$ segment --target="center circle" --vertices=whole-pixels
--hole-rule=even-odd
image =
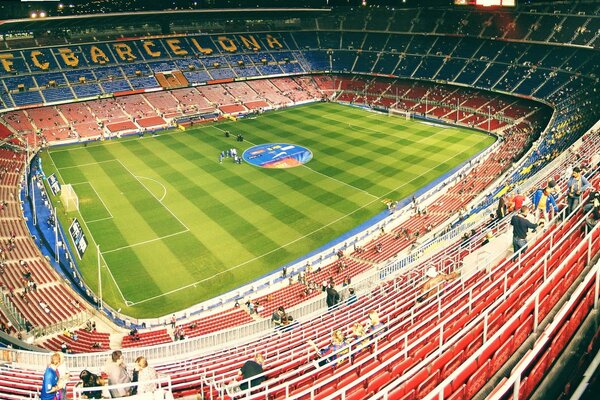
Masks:
[[[293,144],[279,143],[268,143],[254,146],[244,151],[242,155],[244,161],[255,166],[266,168],[290,168],[302,165],[310,161],[313,156],[312,152],[305,147]]]

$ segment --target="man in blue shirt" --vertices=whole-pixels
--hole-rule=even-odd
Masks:
[[[42,387],[40,395],[40,400],[53,400],[58,398],[57,396],[60,389],[58,385],[59,377],[57,372],[57,368],[60,363],[61,359],[60,354],[54,353],[51,357],[51,361],[45,371],[43,378]]]

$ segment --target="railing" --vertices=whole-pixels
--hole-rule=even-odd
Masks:
[[[15,306],[10,299],[10,298],[6,293],[2,292],[2,295],[3,303],[7,310],[17,321],[20,327],[24,327],[26,319],[24,317]]]
[[[54,324],[42,327],[36,327],[32,330],[33,334],[37,337],[55,334],[56,333],[62,332],[66,329],[72,329],[78,327],[91,318],[91,314],[86,311],[83,311],[71,316],[65,320],[58,322]]]
[[[571,300],[564,305],[548,327],[545,330],[542,335],[536,342],[532,350],[525,355],[511,372],[510,376],[496,387],[494,391],[487,399],[490,400],[498,400],[504,398],[512,390],[514,399],[518,400],[520,386],[523,380],[523,373],[542,352],[547,351],[549,343],[552,338],[550,334],[558,331],[573,309],[578,299],[580,300],[585,294],[584,290],[593,283],[594,293],[594,303],[593,308],[597,310],[600,296],[599,292],[600,284],[600,260],[588,272],[572,294]]]
[[[544,280],[535,291],[502,327],[489,339],[484,338],[484,345],[480,348],[454,371],[431,392],[424,398],[425,400],[444,399],[445,389],[468,365],[475,362],[480,355],[485,351],[485,343],[490,341],[497,340],[512,323],[518,319],[525,310],[532,307],[535,316],[539,315],[540,299],[540,293],[553,283],[553,279],[568,262],[571,257],[576,256],[581,249],[585,248],[588,262],[593,258],[592,249],[592,242],[594,234],[600,231],[600,226],[596,226],[561,263],[561,267],[557,268],[549,277],[544,269]],[[548,339],[547,335],[542,334],[535,344],[532,352],[527,355],[512,372],[508,380],[500,384],[499,388],[491,398],[497,399],[515,385],[517,399],[521,374],[535,357],[542,350]],[[595,306],[596,308],[599,296],[598,288],[600,284],[600,263],[596,263],[588,272],[571,296],[569,301],[562,308],[549,326],[548,330],[553,330],[573,303],[581,292],[590,282],[594,280],[595,294]],[[533,332],[537,330],[540,322],[537,317],[534,319]],[[548,251],[543,259],[545,267],[545,261],[553,251]],[[386,387],[386,394],[390,391]]]
[[[461,299],[457,298],[442,306],[440,299],[434,300],[437,308],[433,314],[429,315],[402,335],[395,343],[388,343],[373,352],[373,358],[382,351],[401,348],[391,359],[385,362],[386,366],[395,361],[408,357],[408,352],[425,343],[429,343],[432,339],[439,342],[438,349],[432,353],[436,355],[451,346],[462,337],[461,332],[444,342],[442,340],[445,323],[473,309],[477,301],[485,299],[493,285],[476,294],[473,287],[467,290],[463,290],[462,296],[466,296],[470,302],[461,306],[450,315],[445,315],[445,311],[458,304]],[[521,267],[521,258],[509,270],[504,272],[502,277],[498,278],[497,282],[503,282],[504,293],[464,328],[462,332],[467,332],[479,323],[483,323],[484,333],[488,330],[488,310],[496,307],[504,302],[509,293],[513,292],[537,270],[545,267],[548,258],[553,251],[548,251],[542,259],[537,260],[535,265],[529,268],[527,273],[520,277],[515,287],[507,287],[508,274]],[[575,225],[565,234],[558,237],[557,232],[553,231],[530,251],[534,251],[549,241],[553,249],[566,241],[581,226]],[[422,311],[428,312],[432,310],[421,308],[418,312],[413,308],[395,318],[396,326],[390,333],[398,329],[401,321],[413,321],[417,319]],[[295,384],[296,380],[288,381],[284,379],[285,383],[277,386],[264,388],[264,391],[258,394],[246,397],[250,399],[264,398],[265,394],[274,393],[282,389],[289,391],[289,386]],[[418,338],[409,340],[418,333],[423,333],[435,318],[444,316],[444,320],[440,325],[433,328]],[[296,395],[314,395],[317,388],[309,388]],[[382,370],[378,369],[360,377],[361,382]],[[415,369],[427,366],[431,361],[432,355],[419,364]],[[322,386],[333,382],[340,376],[335,375],[322,382]],[[331,398],[341,395],[345,396],[347,387],[337,391]],[[480,279],[479,282],[484,282],[491,278],[495,271],[490,271],[485,278]],[[354,365],[355,369],[369,360],[365,359]],[[556,273],[551,276],[544,275],[547,283]],[[495,270],[505,266],[508,261],[498,266]],[[432,338],[439,332],[439,339]]]
[[[144,385],[149,384],[154,384],[154,390],[150,392],[142,393],[131,396],[127,396],[127,399],[164,400],[169,400],[173,398],[172,393],[172,384],[170,375],[158,374],[157,378],[144,382]],[[122,384],[117,384],[94,387],[84,387],[77,385],[72,388],[72,399],[75,400],[86,399],[86,393],[94,391],[103,391],[103,392],[120,389],[130,390],[138,386],[138,383],[124,383]]]

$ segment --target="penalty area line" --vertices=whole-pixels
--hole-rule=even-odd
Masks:
[[[103,254],[106,254],[115,252],[126,249],[131,248],[150,243],[158,241],[165,239],[185,233],[189,232],[189,229],[187,229],[167,235],[152,239],[147,240],[129,245],[120,247],[115,249],[108,250],[103,252]]]

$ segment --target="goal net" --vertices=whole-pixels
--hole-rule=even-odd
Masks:
[[[73,188],[71,184],[62,185],[61,192],[61,200],[64,206],[65,212],[78,211],[79,209],[79,202],[78,197]]]

